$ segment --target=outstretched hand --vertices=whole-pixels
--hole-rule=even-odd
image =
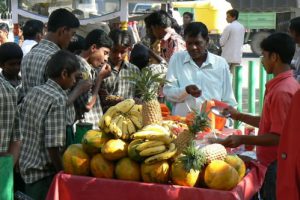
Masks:
[[[187,93],[191,95],[196,98],[200,97],[202,93],[202,92],[196,85],[192,84],[192,85],[185,86],[187,87],[185,88]]]

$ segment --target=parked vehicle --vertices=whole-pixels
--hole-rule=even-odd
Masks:
[[[219,45],[219,41],[220,35],[227,24],[226,19],[226,11],[232,8],[231,4],[224,0],[202,0],[198,1],[194,1],[174,2],[172,3],[173,7],[178,9],[181,15],[186,11],[190,12],[194,14],[194,21],[202,22],[207,26],[209,33],[210,41],[209,50],[217,54],[221,54],[221,49]]]
[[[289,21],[292,18],[300,15],[300,0],[238,0],[226,0],[231,3],[232,7],[240,11],[239,19],[238,20],[245,26],[246,30],[245,39],[245,43],[249,43],[251,47],[252,52],[258,55],[262,54],[261,53],[260,44],[262,40],[268,36],[273,32],[277,31],[286,32],[288,31]]]

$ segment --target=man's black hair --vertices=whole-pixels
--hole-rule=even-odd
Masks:
[[[147,17],[147,21],[150,26],[156,26],[165,28],[170,27],[172,26],[172,22],[171,18],[173,18],[167,12],[163,10],[158,10],[160,11],[155,11],[152,13]]]
[[[70,52],[66,50],[59,50],[59,51],[55,53],[47,63],[46,67],[46,71],[47,77],[52,78],[58,78],[60,77],[63,70],[66,70],[69,75],[76,71],[80,69],[80,65],[78,60],[76,56]]]
[[[205,24],[201,22],[190,22],[192,23],[188,24],[184,31],[184,37],[188,37],[186,36],[193,37],[197,37],[200,33],[201,35],[204,39],[208,39],[208,30]]]
[[[107,34],[104,30],[99,29],[95,29],[88,33],[88,34],[85,39],[85,48],[84,48],[85,50],[89,49],[94,43],[97,47],[98,48],[105,47],[111,49],[113,45],[113,41],[112,40]]]
[[[120,45],[126,47],[130,47],[132,44],[132,40],[130,35],[128,31],[125,30],[116,29],[112,30],[109,34],[109,36],[113,42],[114,47],[115,46]]]
[[[185,12],[184,11],[183,16],[186,15],[188,15],[191,19],[192,21],[193,19],[194,14],[190,12]]]
[[[134,64],[135,65],[140,69],[141,69],[147,66],[149,62],[149,57],[150,57],[148,49],[143,45],[139,44],[136,44],[132,50],[130,56],[130,63]]]
[[[56,32],[59,28],[63,27],[72,28],[77,28],[80,26],[80,22],[79,21],[74,14],[63,8],[61,8],[52,12],[49,18],[48,25],[47,23],[48,31],[49,32]]]
[[[38,33],[43,34],[44,24],[42,21],[38,20],[28,20],[23,27],[23,35],[25,40],[35,40],[35,38]]]
[[[9,32],[9,27],[7,23],[1,22],[0,23],[0,30],[5,30],[3,31]]]
[[[268,37],[263,40],[260,45],[262,50],[266,51],[270,53],[274,53],[278,54],[282,62],[286,64],[290,64],[295,52],[295,43],[293,38],[289,35],[285,33],[273,33]]]
[[[232,17],[233,17],[237,20],[239,16],[239,14],[238,10],[234,9],[230,9],[232,10],[229,10],[225,13],[228,14]]]
[[[77,54],[79,54],[85,47],[85,41],[84,37],[81,36],[77,34],[75,34],[71,39],[71,40],[67,49],[71,52]]]
[[[14,59],[22,59],[23,55],[23,54],[22,50],[19,45],[13,42],[8,42],[1,45],[0,46],[0,63],[2,64],[6,62],[7,61]]]
[[[296,32],[298,34],[300,34],[300,17],[296,17],[290,20],[290,24],[289,29]]]

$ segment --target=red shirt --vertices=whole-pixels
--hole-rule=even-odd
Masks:
[[[293,74],[291,69],[278,75],[266,84],[266,90],[264,100],[264,104],[262,114],[260,121],[258,135],[260,135],[268,133],[272,133],[276,134],[281,135],[286,117],[290,106],[291,102],[293,96],[300,87],[298,82],[294,79]],[[277,159],[277,146],[266,147],[264,146],[257,146],[257,158],[262,164],[267,166],[271,163]]]
[[[286,121],[281,137],[278,149],[278,155],[277,184],[276,186],[277,190],[277,200],[300,200],[300,132],[298,122],[299,124],[300,106],[300,89],[294,96],[291,105]]]

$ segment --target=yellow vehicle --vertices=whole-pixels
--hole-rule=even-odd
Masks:
[[[226,19],[226,11],[232,9],[232,8],[231,4],[224,0],[203,0],[199,1],[191,1],[177,2],[173,2],[172,4],[174,8],[177,8],[181,15],[186,11],[190,12],[194,14],[194,21],[198,22],[202,22],[207,26],[210,33],[216,33],[220,34],[223,30],[227,24]]]
[[[219,41],[220,35],[225,27],[227,26],[226,17],[226,11],[232,9],[232,5],[225,0],[202,0],[198,1],[192,1],[176,2],[172,2],[173,8],[177,8],[181,15],[185,12],[190,12],[194,14],[194,21],[203,23],[207,26],[209,33],[210,41],[209,50],[214,53],[219,54],[221,53],[221,49],[219,45]]]

